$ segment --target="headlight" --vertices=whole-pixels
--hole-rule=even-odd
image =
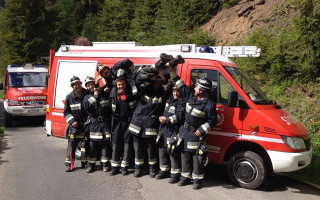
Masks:
[[[300,149],[306,149],[306,147],[303,139],[301,138],[295,137],[281,136],[282,139],[287,146],[293,149],[299,150]]]
[[[9,100],[9,104],[12,105],[19,105],[19,102],[15,100]]]

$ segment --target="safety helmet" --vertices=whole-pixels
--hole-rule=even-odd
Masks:
[[[205,78],[202,78],[198,80],[196,84],[199,88],[200,90],[205,92],[207,93],[211,91],[212,83],[209,79]]]
[[[87,83],[91,82],[95,82],[95,79],[93,77],[87,76],[85,79],[85,85],[86,87]]]
[[[105,68],[109,69],[110,71],[110,68],[106,65],[102,64],[98,64],[96,70],[100,75],[100,72]]]
[[[172,90],[178,90],[180,89],[176,86],[174,86],[173,85]]]
[[[79,77],[75,76],[74,76],[70,79],[71,87],[73,87],[73,84],[78,82],[82,83]]]
[[[201,46],[199,50],[200,53],[211,53],[211,50],[209,46]]]

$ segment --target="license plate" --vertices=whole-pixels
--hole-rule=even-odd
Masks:
[[[30,113],[39,112],[39,109],[33,108],[29,108],[31,109],[28,109],[29,114]]]

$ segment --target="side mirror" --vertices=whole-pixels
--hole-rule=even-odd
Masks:
[[[238,100],[238,92],[236,91],[229,91],[228,96],[228,106],[231,107],[236,107]]]
[[[0,83],[0,90],[1,90],[5,89],[3,87],[3,83]]]

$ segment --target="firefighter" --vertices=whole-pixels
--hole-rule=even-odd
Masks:
[[[156,139],[160,123],[158,118],[162,115],[166,96],[166,92],[164,89],[163,85],[166,85],[167,83],[160,66],[157,68],[153,66],[147,66],[142,68],[136,77],[135,84],[137,87],[140,98],[138,102],[132,117],[128,130],[133,136],[133,142],[135,153],[135,171],[134,176],[138,177],[142,176],[142,167],[144,163],[143,145],[146,143],[148,147],[148,155],[149,173],[150,177],[154,178],[156,174],[156,166],[157,162],[156,153]],[[168,60],[166,54],[166,58],[162,57],[160,60]],[[167,61],[162,61],[163,66]]]
[[[161,170],[159,174],[157,174],[156,179],[161,179],[170,177],[170,171],[171,173],[171,178],[169,179],[169,183],[176,183],[180,180],[181,170],[181,165],[179,152],[175,148],[173,143],[177,142],[178,135],[178,131],[181,124],[178,122],[177,111],[178,104],[183,102],[179,91],[177,87],[172,87],[172,96],[166,101],[165,109],[162,116],[159,117],[160,124],[159,134],[157,138],[157,142],[159,145],[159,152],[160,170]],[[170,170],[171,165],[171,171]]]
[[[65,161],[65,171],[68,172],[72,171],[73,169],[76,148],[78,143],[82,141],[85,137],[85,133],[84,124],[87,119],[87,113],[84,107],[84,98],[88,93],[87,89],[82,88],[82,83],[79,77],[73,76],[70,81],[73,91],[69,94],[66,97],[64,109],[64,117],[69,126],[68,141],[67,153]],[[81,162],[83,168],[86,164],[85,161]]]
[[[99,64],[97,66],[97,71],[99,75],[99,77],[97,78],[95,86],[97,91],[99,94],[100,105],[102,108],[102,112],[104,116],[106,119],[108,127],[112,126],[111,125],[111,117],[110,119],[111,111],[110,107],[109,98],[110,92],[113,86],[113,81],[112,77],[110,73],[110,69],[107,65]]]
[[[89,92],[89,93],[94,94],[95,83],[95,79],[92,77],[87,76],[85,79],[85,85],[86,87]]]
[[[122,175],[128,175],[129,157],[129,152],[130,142],[132,137],[130,133],[126,131],[129,125],[133,112],[135,108],[135,100],[133,96],[132,92],[127,81],[123,76],[119,76],[116,80],[116,87],[113,88],[110,95],[110,100],[112,108],[112,122],[111,120],[112,128],[112,150],[113,148],[111,164],[112,168],[110,175],[112,176],[118,174],[120,171],[120,166]],[[123,157],[121,162],[120,157]]]
[[[181,179],[178,184],[180,187],[191,183],[191,176],[193,180],[193,189],[200,189],[204,177],[202,157],[203,153],[200,147],[205,144],[206,135],[215,125],[217,121],[216,106],[208,97],[211,91],[212,83],[208,78],[202,78],[198,80],[194,89],[194,92],[186,87],[184,83],[176,73],[175,67],[172,71],[174,76],[173,80],[176,87],[178,87],[180,92],[186,99],[186,107],[178,107],[178,112],[185,109],[185,121],[179,130],[179,139],[178,144],[182,145],[182,151],[181,155],[182,169]]]
[[[111,145],[110,141],[111,137],[110,129],[108,126],[107,119],[105,113],[103,113],[103,108],[101,104],[101,97],[99,94],[98,90],[94,90],[94,95],[90,94],[85,97],[84,106],[88,113],[89,122],[88,126],[90,142],[89,162],[88,163],[86,172],[91,173],[95,171],[95,167],[98,155],[102,156],[100,161],[102,165],[104,173],[110,170],[110,162]]]

